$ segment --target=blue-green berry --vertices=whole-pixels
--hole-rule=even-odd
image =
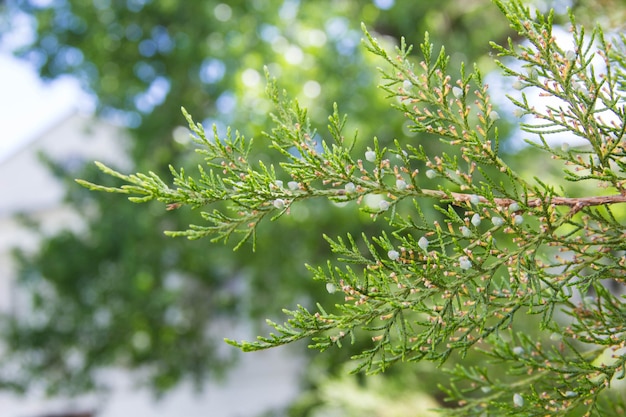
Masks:
[[[524,348],[520,346],[515,346],[512,351],[515,355],[520,356],[524,354],[525,352]]]
[[[501,217],[496,216],[491,219],[492,222],[495,227],[499,227],[503,225],[504,221]]]
[[[389,259],[393,261],[399,260],[400,254],[398,251],[394,250],[389,250],[387,254]]]
[[[396,188],[401,191],[406,189],[408,186],[408,184],[403,179],[400,179],[396,180]]]
[[[278,198],[273,201],[273,204],[275,208],[280,210],[284,208],[285,206],[285,201],[282,199]]]
[[[470,269],[472,267],[472,263],[471,262],[467,256],[463,256],[459,258],[459,265],[461,269],[466,270]]]

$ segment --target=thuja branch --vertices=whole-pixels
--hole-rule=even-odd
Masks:
[[[366,47],[392,68],[383,71],[383,88],[419,135],[420,144],[400,138],[387,145],[373,138],[360,160],[354,151],[356,139],[347,146],[344,136],[345,119],[334,108],[326,138],[312,128],[305,109],[285,99],[271,79],[267,91],[277,110],[273,129],[265,135],[279,163],[268,166],[250,156],[251,143],[239,135],[207,138],[203,127],[184,113],[204,160],[198,180],[172,168],[172,187],[154,174],[123,175],[99,164],[103,171],[127,183],[116,189],[79,181],[90,189],[128,194],[133,202],[159,200],[172,210],[186,204],[196,208],[217,205],[213,212],[201,214],[210,226],[191,226],[190,230],[173,234],[194,238],[212,235],[224,240],[234,231],[250,237],[261,220],[289,214],[291,206],[319,196],[335,202],[361,202],[374,195],[378,200],[360,206],[374,217],[390,215],[379,236],[362,235],[358,244],[352,236],[326,238],[341,267],[329,260],[327,268],[308,267],[331,294],[344,295],[331,314],[318,304],[318,313],[303,307],[287,313],[286,324],[269,323],[277,332],[252,343],[228,341],[246,350],[265,348],[313,336],[313,347],[320,350],[369,334],[372,345],[354,357],[362,362],[358,369],[381,370],[398,361],[446,361],[452,352],[464,354],[478,342],[483,353],[510,367],[503,378],[460,365],[457,376],[482,393],[452,389],[449,396],[458,401],[462,415],[540,415],[569,412],[582,404],[591,406],[626,359],[622,303],[603,286],[606,281],[622,282],[626,272],[623,214],[610,207],[625,202],[626,146],[624,142],[623,94],[616,91],[618,83],[596,75],[581,31],[573,30],[576,51],[555,50],[551,16],[533,18],[521,1],[496,1],[513,26],[531,41],[532,47],[497,47],[501,56],[529,65],[527,74],[500,64],[506,74],[516,77],[517,88],[540,88],[543,94],[563,101],[563,107],[540,113],[523,97],[513,101],[523,113],[552,124],[539,126],[542,143],[534,148],[574,168],[563,178],[589,184],[587,194],[559,192],[547,181],[536,178],[534,183],[513,171],[499,153],[499,119],[477,66],[470,74],[463,68],[457,81],[446,72],[449,59],[443,50],[436,56],[428,39],[420,46],[424,60],[415,66],[409,55],[411,48],[402,41],[394,58],[366,31]],[[570,153],[568,145],[555,150],[542,136],[564,130],[586,138],[591,148]],[[580,351],[596,351],[600,344],[616,359],[595,366]],[[597,28],[604,58],[623,67],[624,57],[612,55]],[[601,102],[620,118],[603,123],[596,109]],[[453,148],[449,155],[423,143],[433,137]],[[612,195],[591,196],[598,184],[612,186]],[[524,330],[533,315],[536,321],[530,337]],[[578,76],[578,88],[569,82]],[[414,203],[408,209],[400,201]]]
[[[466,205],[467,203],[474,204],[492,204],[499,207],[509,207],[515,203],[519,203],[519,201],[511,198],[506,198],[496,197],[491,200],[479,195],[421,188],[412,192],[405,192],[403,196],[425,197],[429,197],[458,206]],[[626,195],[610,195],[606,196],[570,197],[549,196],[545,198],[530,198],[524,203],[526,207],[531,208],[541,207],[545,205],[561,206],[579,209],[586,207],[599,206],[606,206],[621,203],[626,203]],[[326,193],[330,195],[345,196],[350,194],[344,190],[336,190]]]
[[[607,196],[573,197],[566,197],[550,196],[544,199],[540,198],[529,198],[524,204],[529,208],[534,208],[546,205],[562,206],[580,209],[584,207],[599,206],[605,206],[620,203],[626,203],[626,195],[609,195]],[[419,193],[425,196],[432,197],[445,201],[449,201],[458,205],[462,203],[491,203],[487,198],[473,194],[467,194],[437,190],[421,189]],[[495,206],[504,207],[508,207],[514,203],[519,203],[515,200],[510,198],[499,198],[497,197],[492,200]]]

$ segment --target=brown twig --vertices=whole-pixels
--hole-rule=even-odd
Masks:
[[[579,210],[585,207],[622,203],[626,203],[626,195],[618,195],[601,196],[583,197],[561,197],[553,196],[544,200],[540,198],[531,198],[524,204],[528,207],[539,207],[545,204],[575,208]],[[422,189],[421,192],[425,195],[444,200],[452,200],[459,203],[471,202],[475,195],[458,193],[453,192],[449,193],[439,190],[432,190]],[[494,198],[495,205],[505,207],[519,201],[508,198]],[[490,200],[478,195],[479,203],[486,203]]]

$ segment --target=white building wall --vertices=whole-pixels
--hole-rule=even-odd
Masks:
[[[106,123],[95,121],[91,118],[75,114],[58,123],[42,136],[33,140],[4,160],[0,161],[0,216],[9,216],[13,213],[41,211],[58,206],[65,193],[62,184],[52,177],[47,168],[41,163],[40,154],[44,154],[53,160],[67,166],[77,165],[91,160],[101,160],[119,167],[129,167],[129,162],[124,151],[125,136],[122,130]]]

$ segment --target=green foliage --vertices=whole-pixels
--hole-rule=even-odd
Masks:
[[[299,103],[287,101],[271,79],[267,90],[277,110],[273,117],[275,127],[266,136],[270,149],[280,156],[278,165],[252,161],[249,142],[239,134],[207,137],[203,127],[185,113],[206,165],[194,177],[172,167],[173,187],[154,174],[124,175],[101,165],[105,172],[129,183],[118,188],[78,181],[91,189],[128,194],[134,202],[157,200],[172,206],[209,207],[217,202],[229,203],[201,215],[208,225],[194,225],[172,235],[226,240],[234,232],[244,235],[237,245],[251,237],[262,219],[278,220],[312,199],[321,197],[345,205],[344,210],[360,208],[376,220],[386,219],[387,230],[375,235],[325,237],[338,260],[323,267],[309,266],[315,280],[324,282],[329,293],[343,296],[331,309],[318,303],[315,310],[302,306],[284,312],[289,317],[285,325],[268,321],[276,332],[252,342],[228,342],[248,352],[312,338],[312,347],[321,351],[368,337],[371,343],[355,356],[357,370],[375,374],[398,362],[431,361],[441,365],[454,356],[461,362],[448,371],[452,382],[443,388],[457,407],[446,411],[451,415],[602,415],[618,413],[622,406],[604,394],[612,382],[623,377],[625,363],[622,296],[607,287],[611,282],[621,286],[625,272],[623,233],[624,214],[616,204],[626,202],[624,167],[624,37],[609,44],[599,26],[588,37],[570,15],[573,50],[563,50],[552,35],[554,13],[533,15],[520,1],[495,2],[526,44],[493,45],[502,60],[497,63],[523,93],[510,99],[522,113],[541,123],[521,123],[522,130],[540,135],[536,150],[564,162],[564,180],[589,183],[586,196],[571,195],[564,186],[518,175],[501,157],[498,113],[493,110],[489,92],[478,67],[451,76],[444,48],[436,55],[427,35],[420,48],[423,59],[416,64],[409,56],[411,49],[403,40],[393,56],[366,30],[366,48],[387,65],[382,71],[383,90],[424,141],[435,140],[449,145],[450,152],[428,153],[425,147],[403,138],[384,146],[374,137],[363,154],[356,150],[357,134],[346,132],[346,119],[335,105],[326,133],[317,132]],[[585,145],[554,147],[546,135],[565,131],[585,140]],[[535,89],[559,102],[540,109],[531,103],[524,92]],[[486,366],[465,365],[462,357],[479,352],[488,360]],[[591,64],[597,55],[605,62],[601,72]],[[530,323],[538,329],[530,335],[524,328]],[[514,69],[514,61],[523,64],[524,70]]]
[[[377,133],[383,148],[407,128],[401,114],[388,107],[382,96],[370,94],[378,79],[372,56],[361,53],[359,22],[364,22],[390,44],[401,33],[413,38],[427,29],[459,51],[452,61],[477,59],[488,49],[487,40],[502,38],[509,28],[502,21],[476,32],[475,25],[498,14],[487,0],[477,2],[396,0],[393,9],[383,11],[368,0],[298,2],[281,0],[174,2],[170,0],[132,1],[49,1],[20,0],[7,2],[1,25],[32,20],[35,38],[15,54],[31,61],[44,79],[73,75],[97,101],[98,116],[129,127],[128,149],[136,170],[153,172],[164,178],[169,175],[169,165],[195,167],[202,157],[189,152],[186,144],[171,139],[187,131],[179,111],[181,104],[205,126],[217,123],[220,138],[226,135],[226,124],[245,126],[241,135],[257,138],[250,153],[267,166],[275,162],[259,135],[273,127],[268,115],[271,104],[263,92],[263,65],[267,65],[273,75],[291,74],[281,78],[281,87],[307,107],[312,125],[324,125],[333,99],[341,103],[341,110],[350,114],[348,129],[357,126],[365,138]],[[338,229],[355,234],[377,230],[377,224],[363,224],[362,217],[319,198],[295,207],[277,223],[254,230],[257,242],[273,242],[256,247],[256,253],[215,245],[209,249],[191,241],[165,238],[161,230],[180,230],[197,220],[196,213],[185,208],[165,211],[159,203],[137,208],[114,204],[114,196],[87,192],[72,181],[77,176],[98,184],[113,184],[90,167],[82,173],[55,170],[67,180],[67,203],[85,216],[84,230],[65,231],[58,236],[41,235],[42,249],[16,257],[20,268],[15,290],[25,297],[23,310],[2,317],[0,381],[25,389],[40,383],[52,392],[84,391],[96,384],[100,370],[117,365],[131,371],[159,394],[187,379],[200,384],[215,371],[222,372],[224,359],[215,348],[215,323],[227,317],[240,322],[250,317],[277,317],[281,306],[312,299],[325,303],[332,296],[310,279],[302,262],[321,264],[330,256],[329,248],[318,238],[321,233],[333,234]],[[168,339],[137,354],[132,338],[145,339],[146,332],[155,343],[164,332]],[[153,285],[143,292],[136,291],[134,282],[146,282],[149,275]],[[117,337],[91,338],[94,329]],[[317,98],[303,87],[318,84]],[[29,314],[53,318],[36,322],[28,319]],[[231,237],[239,239],[249,231],[243,227]],[[160,302],[145,303],[147,291]],[[350,354],[346,348],[328,361]],[[184,277],[171,289],[172,276]],[[289,258],[276,248],[290,248]],[[99,310],[112,320],[100,321]],[[354,146],[359,153],[363,144],[359,141]]]
[[[320,387],[313,394],[301,396],[290,408],[288,416],[303,415],[309,415],[313,417],[321,417],[331,415],[339,415],[347,417],[357,417],[365,414],[386,417],[401,417],[408,416],[433,417],[438,415],[436,399],[427,394],[430,388],[440,372],[434,367],[427,369],[422,368],[419,372],[403,372],[391,375],[381,374],[360,379],[348,374],[348,370],[344,366],[337,377],[332,377],[327,374],[317,376]]]
[[[486,1],[466,5],[450,0],[433,4],[399,0],[391,11],[386,12],[375,7],[370,0],[301,2],[276,0],[234,1],[226,2],[208,1],[179,4],[170,0],[154,0],[142,2],[107,0],[88,2],[76,0],[50,2],[46,5],[30,0],[17,0],[14,7],[37,19],[36,40],[18,53],[35,63],[43,77],[52,78],[67,74],[75,75],[96,98],[101,114],[117,118],[138,132],[133,145],[134,154],[139,161],[151,155],[153,171],[172,160],[162,147],[172,147],[171,132],[180,122],[178,110],[182,102],[195,117],[209,118],[222,126],[229,123],[245,124],[249,134],[256,134],[266,127],[267,104],[259,84],[244,82],[243,75],[246,70],[261,72],[263,65],[268,65],[275,73],[288,72],[292,75],[284,82],[286,89],[310,103],[313,116],[323,119],[330,99],[341,99],[355,120],[373,116],[375,110],[390,115],[382,101],[368,99],[367,93],[373,81],[373,73],[366,69],[368,63],[358,49],[358,22],[362,20],[385,36],[416,36],[428,27],[436,26],[438,35],[458,40],[465,55],[473,58],[485,51],[488,39],[502,36],[507,26],[494,24],[488,30],[472,31],[475,21],[496,14]],[[322,93],[316,101],[302,93],[307,80],[323,83]],[[150,97],[150,88],[157,86],[167,91],[160,100]],[[228,100],[235,100],[236,107],[223,106]],[[289,51],[296,53],[296,58],[289,59]],[[463,32],[463,37],[449,36]]]

